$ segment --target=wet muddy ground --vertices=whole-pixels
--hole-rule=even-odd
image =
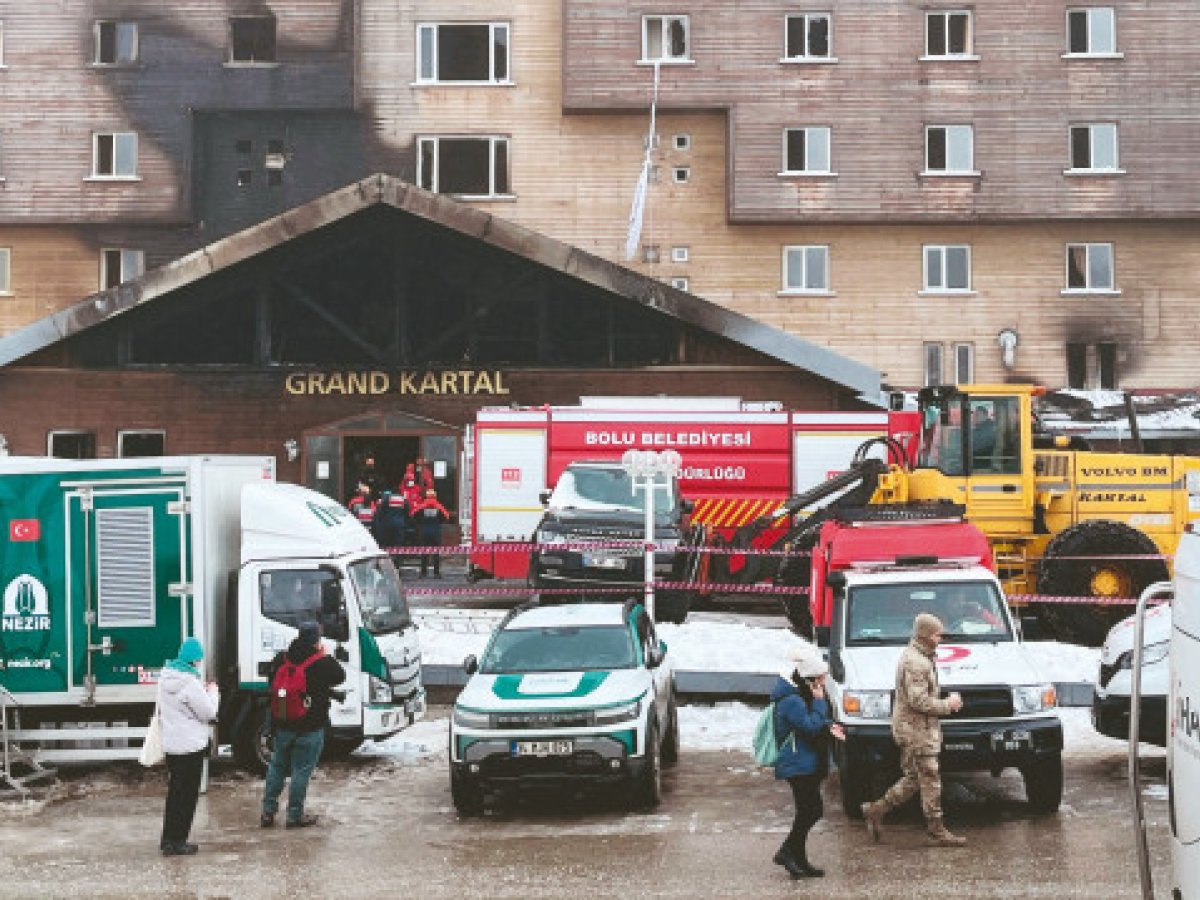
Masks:
[[[847,820],[841,810],[836,774],[825,784],[826,814],[809,841],[813,860],[828,871],[822,880],[792,882],[769,860],[790,825],[790,792],[739,751],[689,751],[666,777],[664,803],[653,813],[628,813],[615,797],[531,797],[477,819],[459,820],[450,805],[444,745],[429,743],[405,754],[322,765],[309,792],[310,810],[323,816],[317,828],[290,831],[258,828],[259,782],[218,761],[192,833],[202,850],[196,857],[163,859],[156,849],[165,786],[162,773],[126,766],[73,774],[45,799],[27,804],[0,804],[0,897],[148,897],[161,898],[342,897],[875,897],[1138,897],[1139,891],[1123,755],[1118,751],[1069,754],[1064,805],[1056,815],[1035,817],[1026,810],[1018,776],[976,776],[947,784],[947,823],[971,842],[963,849],[927,849],[915,808],[893,815],[883,844],[871,844],[860,822]],[[1166,808],[1162,758],[1148,761],[1146,807],[1160,891],[1166,877]]]

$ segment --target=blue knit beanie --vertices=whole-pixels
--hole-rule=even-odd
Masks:
[[[177,658],[181,662],[192,664],[199,662],[204,658],[204,650],[199,640],[194,637],[188,637],[181,645]]]

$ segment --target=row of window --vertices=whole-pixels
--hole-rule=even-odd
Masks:
[[[74,429],[48,431],[46,453],[50,457],[69,459],[96,459],[96,435],[93,431]],[[118,458],[151,457],[166,455],[165,430],[118,429],[116,433],[116,454]]]
[[[1118,358],[1118,345],[1114,342],[1101,342],[1094,344],[1068,342],[1065,347],[1066,387],[1074,389],[1093,389],[1114,390],[1118,388],[1117,362]],[[925,342],[922,346],[923,382],[926,387],[949,383],[968,384],[975,382],[975,348],[973,343],[954,343],[949,345],[949,371],[947,367],[947,346],[941,342]]]
[[[229,18],[227,63],[237,65],[272,64],[276,62],[276,20],[269,16],[238,16]],[[139,61],[139,22],[129,20],[95,20],[93,24],[93,50],[92,63],[97,66],[119,67],[136,65]],[[4,65],[4,22],[0,19],[0,66]]]
[[[1069,166],[1063,173],[1122,173],[1118,159],[1117,126],[1112,122],[1071,125],[1068,130],[1067,151]],[[930,125],[925,127],[925,173],[975,175],[973,125]],[[831,128],[827,126],[807,126],[784,129],[783,136],[781,176],[798,175],[832,175]]]
[[[100,251],[99,268],[99,288],[103,290],[113,287],[121,283],[141,276],[144,271],[144,252],[139,249],[117,248],[105,248]],[[10,248],[0,247],[0,295],[8,295],[12,293],[11,275],[12,253]]]
[[[1066,244],[1064,293],[1117,293],[1114,276],[1114,249],[1111,243]],[[924,245],[923,250],[923,275],[922,292],[943,294],[972,293],[971,250],[970,245]],[[783,247],[781,294],[832,294],[829,277],[829,248],[826,244]]]
[[[924,17],[924,60],[977,60],[974,44],[974,11],[970,9],[926,10]],[[1082,7],[1066,10],[1065,56],[1117,57],[1115,10],[1110,7]],[[784,19],[783,52],[782,62],[836,62],[833,40],[833,14],[829,12],[787,14]],[[686,64],[692,62],[690,16],[682,14],[642,16],[642,63]]]

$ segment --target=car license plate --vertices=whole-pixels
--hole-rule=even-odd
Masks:
[[[512,741],[512,755],[517,757],[524,756],[532,756],[539,757],[572,755],[573,751],[573,741],[567,740],[556,740],[552,741]]]
[[[624,570],[626,567],[626,560],[622,558],[598,553],[589,553],[585,552],[582,557],[584,567],[619,570]]]
[[[991,736],[992,749],[996,751],[1017,751],[1028,748],[1031,742],[1031,736],[1028,730],[1013,730],[994,732]]]

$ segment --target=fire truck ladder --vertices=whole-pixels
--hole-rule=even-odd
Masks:
[[[35,751],[26,750],[15,738],[21,732],[19,705],[11,693],[0,684],[0,794],[16,794],[23,798],[29,793],[28,785],[44,779],[56,778],[55,770],[42,766]]]

